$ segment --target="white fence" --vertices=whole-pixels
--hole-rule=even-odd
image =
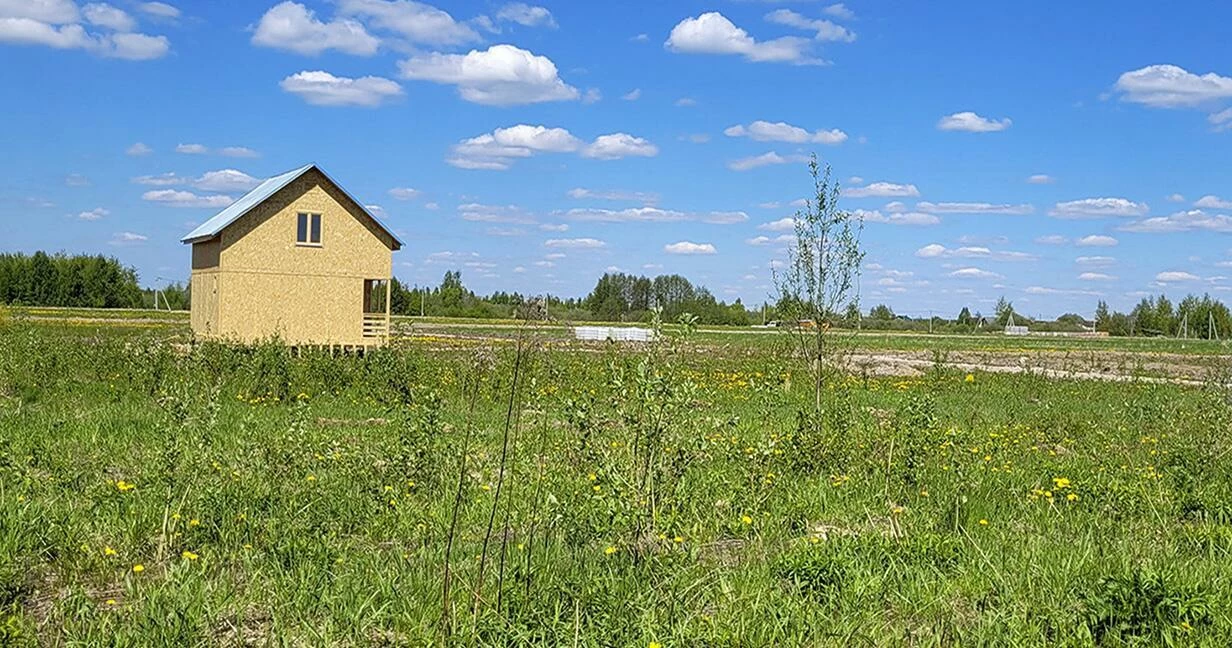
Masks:
[[[653,341],[655,337],[655,332],[649,329],[630,327],[581,326],[573,328],[576,339],[587,341],[645,342]]]

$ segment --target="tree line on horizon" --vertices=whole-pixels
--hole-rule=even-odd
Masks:
[[[89,308],[150,308],[154,306],[155,293],[159,292],[159,306],[173,309],[188,309],[187,288],[175,283],[160,291],[140,288],[136,269],[122,265],[116,258],[99,255],[70,255],[59,253],[53,255],[39,251],[32,254],[12,253],[0,253],[0,303],[16,305]]]
[[[677,274],[649,277],[617,272],[604,273],[585,297],[580,298],[498,291],[484,297],[465,287],[460,270],[446,271],[438,287],[411,287],[394,277],[391,284],[391,313],[402,315],[501,319],[533,311],[536,317],[561,321],[649,322],[657,308],[666,322],[686,312],[696,316],[701,324],[743,326],[778,320],[781,313],[791,312],[790,304],[766,302],[750,310],[739,298],[730,303],[718,299],[707,289]],[[1097,303],[1093,321],[1071,312],[1052,320],[1036,320],[1015,311],[1012,304],[1002,296],[989,316],[963,307],[955,318],[914,318],[896,314],[887,304],[875,304],[864,314],[855,302],[826,319],[833,325],[874,330],[928,330],[959,333],[1001,329],[1010,322],[1045,331],[1101,331],[1116,336],[1157,336],[1224,339],[1232,335],[1232,310],[1211,295],[1188,295],[1175,304],[1163,295],[1144,297],[1128,314],[1112,310],[1103,299]],[[13,305],[94,308],[153,308],[190,309],[190,287],[175,282],[158,289],[141,288],[136,270],[104,255],[48,254],[40,250],[32,254],[0,253],[0,303]]]

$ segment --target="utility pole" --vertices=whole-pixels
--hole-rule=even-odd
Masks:
[[[933,312],[930,308],[929,313],[929,334],[931,335],[933,332]]]

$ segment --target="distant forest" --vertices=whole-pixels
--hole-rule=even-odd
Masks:
[[[777,305],[766,302],[750,310],[738,299],[730,303],[716,299],[708,290],[677,274],[652,277],[606,272],[584,298],[528,295],[498,291],[483,297],[465,287],[460,271],[447,271],[438,287],[411,287],[395,278],[391,285],[391,310],[394,314],[471,318],[507,318],[522,313],[562,321],[600,321],[649,322],[657,308],[665,321],[674,321],[682,312],[696,315],[700,324],[744,326],[777,320]],[[1232,336],[1232,314],[1227,306],[1208,295],[1189,295],[1174,305],[1165,295],[1145,297],[1128,313],[1112,311],[1103,300],[1097,303],[1093,321],[1071,312],[1050,321],[1034,320],[1015,311],[1011,303],[1002,297],[988,317],[964,307],[955,318],[913,318],[895,314],[888,305],[877,304],[864,313],[855,304],[829,318],[834,325],[868,329],[949,332],[971,332],[1002,329],[1009,321],[1041,331],[1101,331],[1118,336],[1159,336],[1222,339]],[[14,305],[94,308],[160,308],[186,311],[190,305],[189,287],[174,282],[158,289],[141,289],[136,271],[107,256],[48,254],[41,251],[33,254],[0,254],[0,303]]]
[[[664,275],[652,278],[616,273],[604,274],[589,295],[582,299],[525,295],[498,291],[486,297],[477,295],[464,286],[460,271],[447,271],[439,287],[409,288],[395,278],[391,288],[391,311],[396,314],[480,318],[507,318],[520,309],[532,308],[546,313],[536,313],[556,320],[646,322],[651,320],[653,308],[660,308],[663,321],[674,321],[684,312],[698,316],[699,323],[722,325],[749,325],[755,316],[760,324],[760,312],[751,315],[738,299],[730,304],[717,300],[706,288],[694,285],[681,275]]]
[[[117,259],[103,256],[50,254],[40,251],[32,255],[18,254],[0,254],[0,303],[16,305],[93,308],[153,308],[156,291],[141,289],[136,271],[121,264]],[[187,289],[177,284],[172,284],[159,293],[159,307],[175,309],[188,309]]]

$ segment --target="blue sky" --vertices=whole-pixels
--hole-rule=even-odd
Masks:
[[[1148,293],[1208,292],[1223,299],[1232,287],[1232,147],[1232,57],[1225,43],[1232,5],[1110,2],[1036,4],[851,2],[444,3],[433,5],[405,0],[333,0],[278,3],[0,0],[0,82],[6,89],[0,139],[0,251],[104,252],[136,267],[146,285],[188,276],[189,253],[177,239],[263,178],[315,161],[399,232],[408,245],[395,256],[395,273],[407,283],[432,284],[456,267],[472,289],[583,296],[607,268],[646,274],[677,272],[707,286],[721,299],[759,303],[771,294],[771,263],[783,258],[782,229],[811,186],[803,160],[814,151],[845,188],[841,206],[864,213],[867,266],[861,283],[864,306],[885,302],[900,312],[952,314],[965,305],[986,312],[1001,294],[1032,316],[1092,311],[1098,298],[1124,309]]]

